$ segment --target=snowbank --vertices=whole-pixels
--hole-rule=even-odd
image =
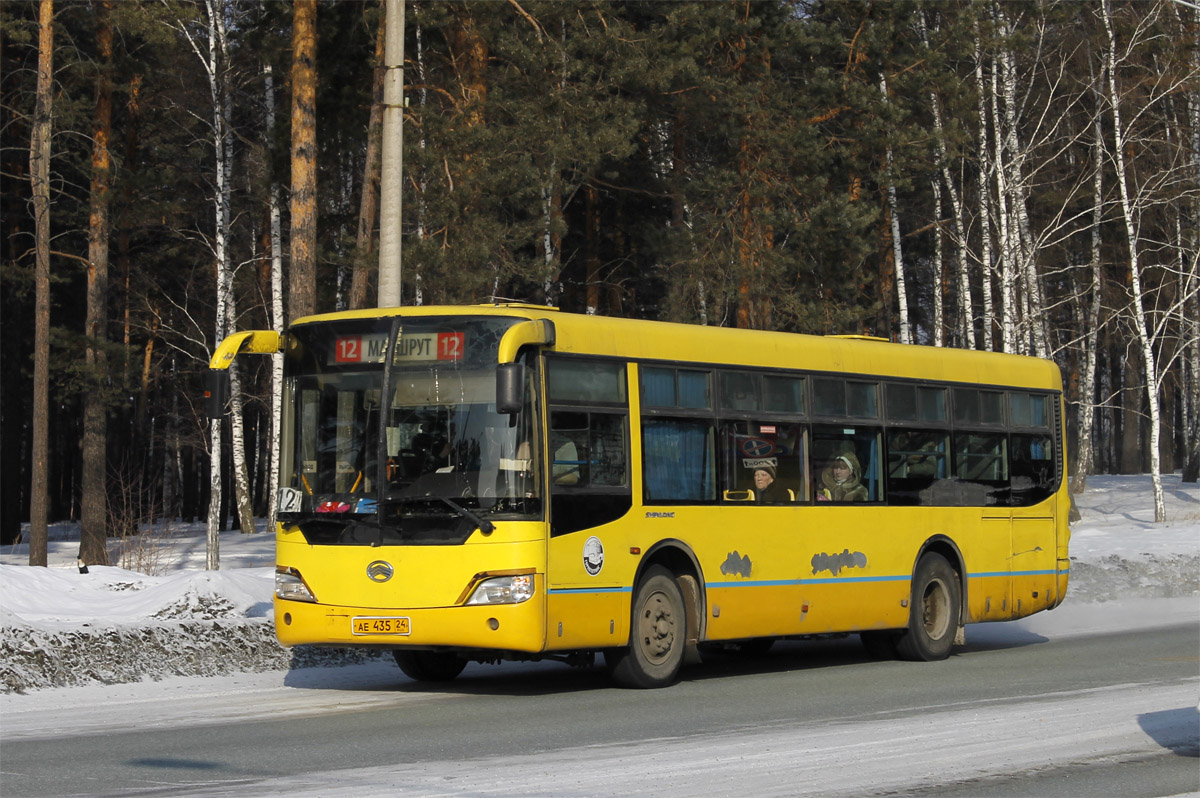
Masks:
[[[81,575],[75,565],[79,531],[72,525],[57,525],[51,529],[50,568],[28,568],[28,548],[22,544],[0,548],[0,692],[18,692],[45,687],[125,683],[171,677],[271,671],[362,662],[380,658],[376,652],[302,647],[286,650],[275,642],[270,603],[273,586],[273,538],[267,533],[248,535],[228,531],[220,536],[222,571],[205,571],[205,536],[199,525],[154,530],[130,547],[113,540],[110,559],[127,567],[95,567]],[[1200,619],[1200,487],[1182,484],[1177,474],[1166,479],[1169,521],[1155,525],[1149,477],[1093,477],[1077,502],[1083,519],[1072,527],[1072,578],[1065,608],[1100,602],[1171,598],[1196,599],[1193,618]]]

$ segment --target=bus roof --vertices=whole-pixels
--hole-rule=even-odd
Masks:
[[[872,376],[1061,390],[1061,371],[1053,361],[1028,356],[920,345],[905,345],[866,336],[821,336],[566,313],[552,307],[517,303],[501,303],[481,305],[441,306],[411,306],[355,310],[304,317],[295,321],[292,326],[339,320],[418,316],[472,315],[551,320],[556,327],[555,351],[585,355],[618,357],[634,360],[860,374]]]

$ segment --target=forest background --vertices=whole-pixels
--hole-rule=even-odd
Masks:
[[[1189,0],[846,2],[407,1],[404,7],[403,304],[534,301],[578,312],[823,334],[865,333],[913,343],[1035,354],[1060,363],[1068,389],[1071,467],[1078,489],[1088,473],[1198,473],[1200,452],[1200,6]],[[7,0],[0,8],[0,174],[3,178],[0,304],[0,541],[13,542],[28,518],[35,544],[48,519],[80,519],[84,562],[104,563],[104,540],[159,518],[207,518],[211,529],[271,513],[271,369],[241,371],[229,424],[210,424],[199,398],[213,346],[233,330],[277,326],[310,313],[376,304],[385,5],[381,2],[202,0]]]

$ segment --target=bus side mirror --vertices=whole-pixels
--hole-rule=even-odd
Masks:
[[[204,392],[207,414],[210,419],[219,419],[223,417],[230,393],[230,384],[229,373],[227,369],[209,369],[205,379],[205,388]]]
[[[520,412],[523,406],[524,364],[512,362],[498,365],[496,376],[496,411],[500,414],[514,414]]]

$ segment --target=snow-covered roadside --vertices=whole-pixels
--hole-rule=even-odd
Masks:
[[[150,563],[155,576],[115,567],[93,569],[81,575],[76,567],[77,529],[67,524],[52,528],[49,569],[29,568],[27,546],[0,547],[0,692],[22,692],[46,687],[120,683],[243,672],[263,672],[376,660],[371,653],[306,648],[284,650],[274,640],[269,608],[273,583],[273,538],[268,534],[223,533],[221,537],[221,572],[204,572],[204,530],[198,525],[158,530],[141,543],[135,557],[126,554],[125,564]],[[1083,518],[1072,529],[1072,577],[1067,602],[1058,611],[1018,622],[1037,629],[1053,616],[1054,626],[1099,624],[1108,629],[1119,618],[1200,621],[1200,487],[1182,484],[1178,475],[1166,477],[1169,521],[1154,525],[1149,476],[1091,477],[1087,491],[1076,499]],[[121,562],[121,551],[113,549],[113,562]],[[1164,600],[1152,607],[1143,606],[1145,600]],[[969,628],[990,634],[991,626]]]

